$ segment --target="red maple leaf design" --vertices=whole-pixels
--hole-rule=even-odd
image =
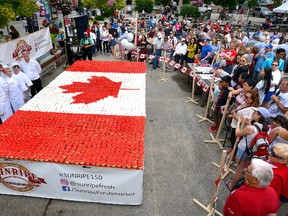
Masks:
[[[111,80],[106,77],[101,77],[93,76],[87,80],[89,81],[87,82],[73,82],[72,84],[61,86],[59,87],[65,90],[63,93],[76,93],[78,92],[81,93],[72,97],[75,100],[71,103],[83,103],[87,104],[98,101],[107,97],[110,96],[117,98],[122,82],[115,82]]]

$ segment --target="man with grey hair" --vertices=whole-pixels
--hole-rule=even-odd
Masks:
[[[272,166],[268,163],[260,159],[252,159],[251,164],[245,170],[245,184],[239,188],[231,192],[231,193],[227,199],[223,211],[226,216],[234,215],[243,216],[245,215],[262,216],[266,215],[271,216],[276,216],[278,211],[279,203],[279,198],[276,193],[274,189],[269,186],[269,185],[273,178]]]

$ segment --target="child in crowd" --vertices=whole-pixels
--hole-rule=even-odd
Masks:
[[[222,117],[222,112],[221,108],[226,105],[226,102],[228,98],[230,82],[231,82],[231,77],[229,76],[225,76],[221,78],[221,82],[219,83],[219,87],[221,90],[218,98],[216,102],[216,106],[214,112],[213,117],[215,125],[214,126],[210,126],[209,129],[212,132],[217,132],[219,127],[220,122]]]
[[[196,54],[194,57],[194,63],[196,64],[200,64],[200,54]]]
[[[274,129],[280,126],[283,127],[285,127],[285,124],[287,124],[287,119],[282,115],[277,115],[272,121],[272,122],[269,126],[268,124],[269,128],[269,132],[268,134]]]

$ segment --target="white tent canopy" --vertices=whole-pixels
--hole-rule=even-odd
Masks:
[[[280,13],[284,13],[288,12],[288,1],[285,2],[285,3],[278,7],[273,9],[273,12]]]

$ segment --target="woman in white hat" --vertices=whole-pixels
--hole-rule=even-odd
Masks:
[[[30,79],[25,73],[21,71],[18,63],[13,63],[11,67],[13,71],[13,72],[26,87],[26,90],[24,92],[26,99],[25,103],[26,102],[27,102],[31,99],[30,94],[29,88],[30,88],[33,84]]]
[[[20,107],[24,105],[24,100],[26,100],[24,92],[26,89],[26,87],[24,83],[20,81],[18,77],[12,73],[10,67],[6,66],[2,68],[4,68],[4,74],[6,75],[4,78],[5,81],[8,85],[8,97],[12,106],[13,111],[16,112]]]
[[[3,78],[3,67],[0,63],[0,120],[1,120],[0,122],[3,122],[13,114],[10,102],[8,96],[8,86]]]

